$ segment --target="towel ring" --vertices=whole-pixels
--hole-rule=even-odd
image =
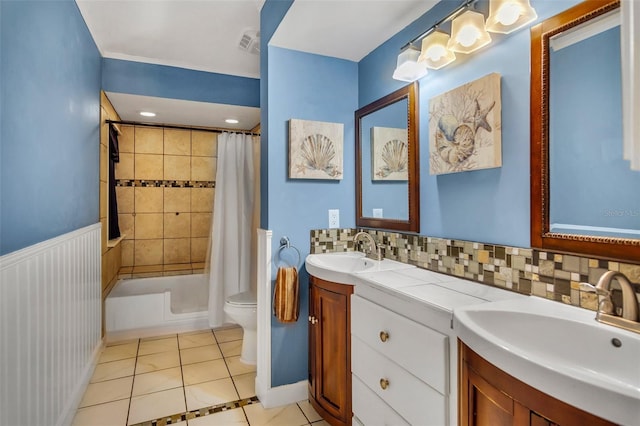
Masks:
[[[299,250],[295,246],[291,245],[288,237],[284,236],[280,239],[280,247],[274,255],[274,264],[279,268],[281,263],[287,266],[294,267],[298,269],[300,264],[301,258],[301,254]],[[282,251],[289,249],[294,249],[297,256],[297,262],[293,265],[289,264],[281,258]]]

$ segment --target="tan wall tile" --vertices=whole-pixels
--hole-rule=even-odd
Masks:
[[[135,154],[135,171],[134,173],[135,179],[148,180],[163,180],[163,155],[147,154]]]
[[[211,224],[212,214],[208,213],[191,213],[191,237],[208,237]]]
[[[119,156],[119,162],[115,166],[115,175],[116,179],[130,180],[134,179],[134,155],[127,153],[121,153]]]
[[[138,240],[135,242],[134,257],[134,266],[145,265],[160,265],[163,261],[163,239],[155,239],[153,240]]]
[[[118,214],[119,225],[120,229],[121,235],[124,235],[124,240],[130,240],[134,239],[135,235],[135,228],[134,223],[135,225],[134,215],[131,213],[125,213],[123,214]]]
[[[212,212],[214,199],[215,189],[213,188],[191,188],[191,212]]]
[[[108,227],[107,218],[102,218],[100,219],[101,225],[101,249],[102,249],[101,253],[104,255],[107,251],[108,247],[107,248],[108,234]]]
[[[122,258],[122,262],[121,266],[126,267],[133,266],[134,262],[134,240],[124,240],[119,244],[121,244]]]
[[[118,213],[130,213],[134,212],[134,187],[127,186],[125,187],[116,187],[116,193]]]
[[[108,284],[108,277],[107,256],[107,252],[104,252],[101,259],[101,290],[104,291]]]
[[[104,145],[100,143],[100,180],[106,182],[108,181],[108,167],[109,163],[108,148]]]
[[[164,180],[183,180],[187,181],[190,180],[191,174],[191,156],[164,155]]]
[[[158,154],[163,154],[163,129],[161,128],[142,127],[136,126],[135,129],[135,153]]]
[[[162,187],[135,187],[135,213],[159,213],[163,212],[163,196],[164,192]]]
[[[164,238],[186,238],[190,237],[190,230],[191,226],[190,213],[164,213]]]
[[[191,180],[196,181],[215,181],[216,171],[216,158],[210,157],[191,157],[192,164],[191,167]]]
[[[164,154],[177,155],[182,155],[191,156],[191,132],[187,130],[168,129],[164,129]]]
[[[164,264],[186,263],[190,262],[190,238],[180,238],[176,239],[170,238],[164,240]]]
[[[163,214],[159,213],[141,213],[135,215],[135,236],[136,242],[141,239],[155,239],[163,237]]]
[[[170,188],[164,187],[164,212],[190,212],[190,202],[191,188]]]
[[[191,238],[191,262],[205,262],[209,240],[208,236],[201,238]]]
[[[194,156],[207,156],[212,157],[217,155],[217,134],[212,132],[192,131],[192,135],[191,154]]]
[[[122,134],[118,137],[119,153],[134,153],[134,126],[121,125],[120,127]]]
[[[100,191],[99,196],[99,213],[101,218],[106,218],[108,210],[108,183],[100,181],[99,190]]]

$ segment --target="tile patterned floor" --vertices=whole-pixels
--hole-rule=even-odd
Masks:
[[[73,422],[73,426],[91,426],[95,425],[116,426],[161,426],[165,425],[218,426],[242,425],[259,426],[327,426],[306,400],[288,406],[265,409],[255,396],[255,367],[246,365],[239,361],[242,340],[242,328],[230,328],[132,340],[110,344],[104,349]]]

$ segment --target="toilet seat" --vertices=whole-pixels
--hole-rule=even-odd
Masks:
[[[257,299],[255,293],[248,291],[246,292],[239,293],[228,297],[226,301],[229,305],[236,306],[244,307],[257,306]]]

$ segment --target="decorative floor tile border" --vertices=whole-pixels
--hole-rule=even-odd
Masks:
[[[132,180],[118,179],[116,182],[116,186],[123,187],[163,187],[186,188],[215,188],[215,181],[194,181],[172,180]]]
[[[254,404],[259,402],[257,396],[238,400],[216,405],[163,417],[156,419],[135,424],[130,426],[162,426],[174,424],[196,418],[214,414],[220,412],[239,408],[248,405]]]
[[[543,251],[535,249],[514,247],[461,240],[455,240],[370,229],[366,229],[382,247],[384,257],[418,266],[418,267],[463,278],[529,295],[533,295],[593,310],[597,309],[598,298],[594,293],[580,291],[580,282],[596,283],[602,274],[609,270],[619,271],[625,274],[635,286],[636,292],[640,293],[640,264],[635,264]],[[359,229],[321,229],[310,231],[310,253],[338,252],[355,250],[353,238]],[[614,298],[621,298],[621,291],[613,291]]]

